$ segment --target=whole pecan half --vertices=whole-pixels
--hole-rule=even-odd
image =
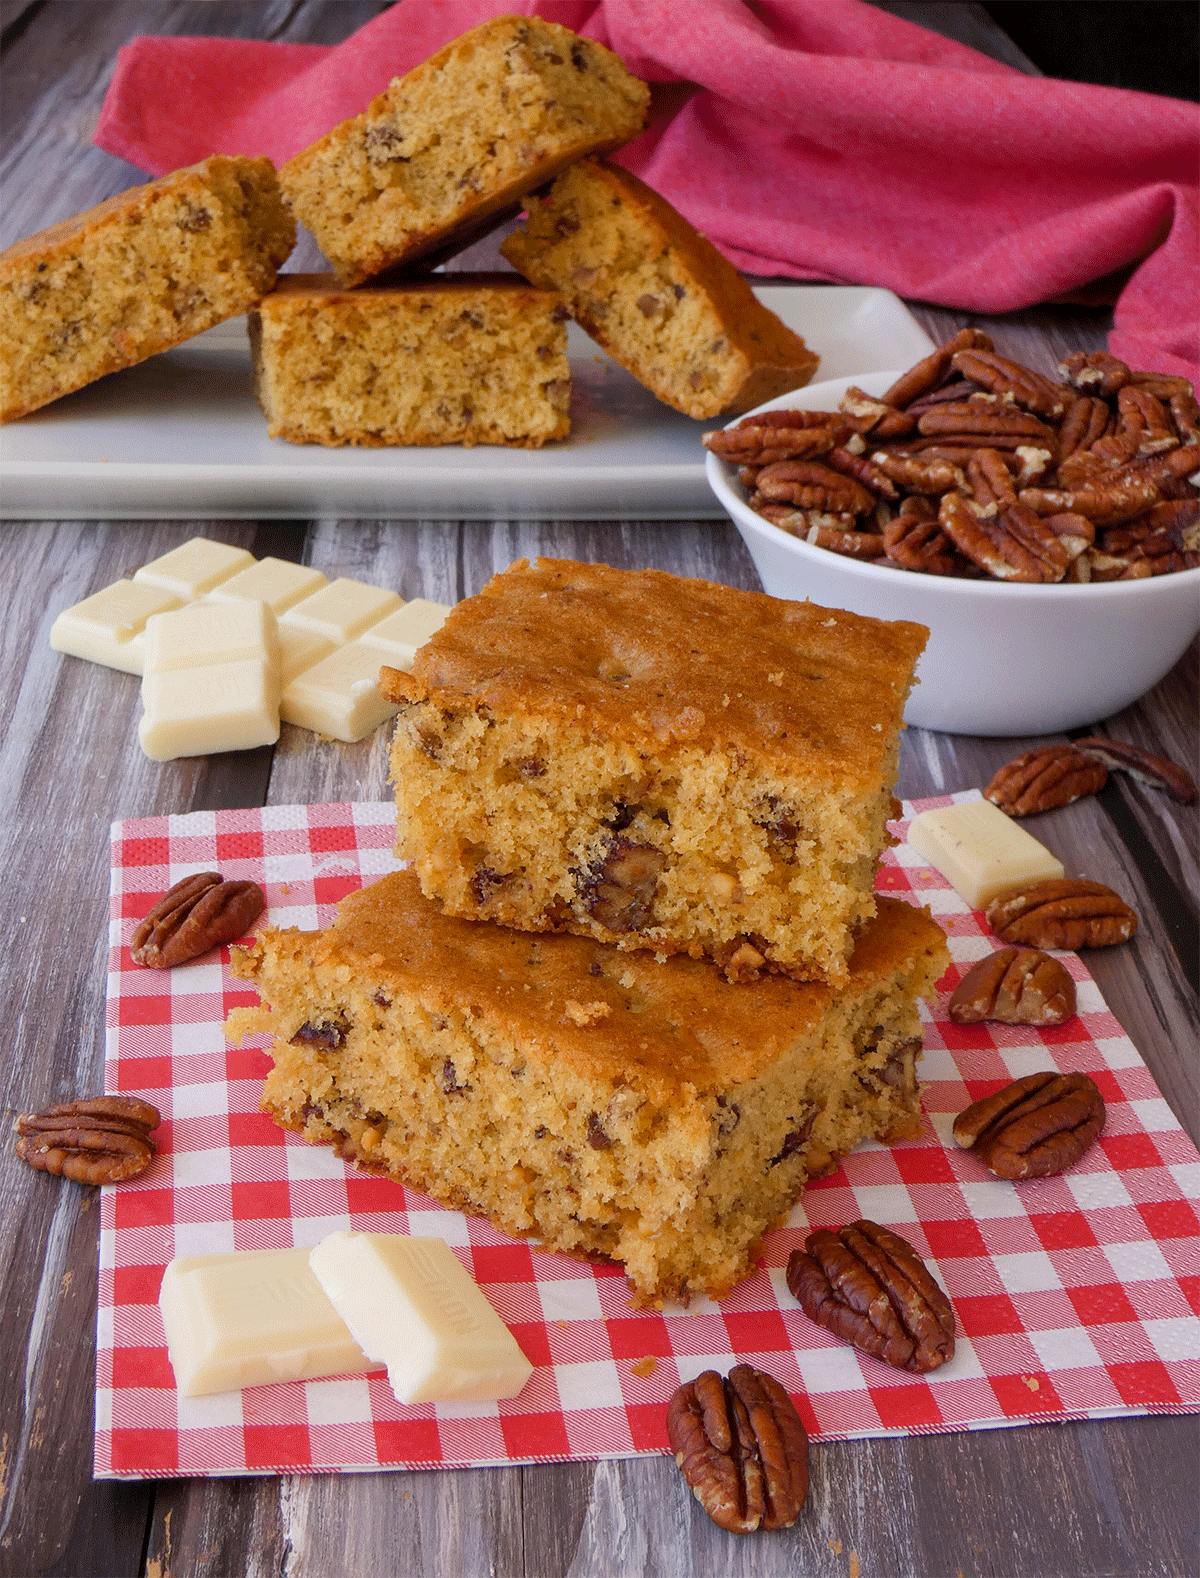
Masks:
[[[815,413],[789,411],[760,413],[757,417],[745,419],[735,427],[706,433],[702,438],[703,446],[730,463],[764,465],[787,459],[810,459],[825,454],[850,434],[849,426],[835,413]]]
[[[1196,785],[1190,774],[1177,764],[1131,743],[1116,741],[1103,737],[1084,737],[1073,742],[1076,749],[1103,765],[1108,770],[1121,770],[1152,787],[1164,791],[1180,803],[1191,803],[1196,797]]]
[[[792,1251],[786,1271],[787,1286],[810,1318],[831,1332],[894,1367],[921,1374],[934,1370],[954,1356],[956,1322],[950,1301],[929,1272],[917,1251],[901,1236],[870,1221],[860,1220],[835,1231],[818,1227],[807,1238],[804,1250]]]
[[[784,461],[765,466],[756,479],[759,492],[769,501],[790,503],[801,509],[813,509],[859,515],[874,510],[875,496],[853,477],[816,462]]]
[[[249,881],[224,881],[218,873],[206,871],[181,880],[164,895],[135,929],[129,950],[135,963],[154,968],[169,968],[197,957],[215,947],[241,938],[265,908],[265,895],[258,885]]]
[[[1060,1075],[1048,1072],[1027,1076],[970,1105],[953,1123],[953,1137],[960,1147],[974,1150],[993,1174],[1009,1180],[1058,1174],[1079,1160],[1105,1126],[1105,1104],[1096,1083],[1085,1074]]]
[[[1040,374],[996,353],[975,349],[965,349],[956,352],[952,360],[953,366],[965,376],[995,393],[1040,416],[1053,418],[1062,416],[1066,402],[1064,392]]]
[[[721,1529],[738,1534],[789,1527],[796,1521],[808,1493],[808,1444],[805,1429],[784,1387],[772,1377],[747,1365],[738,1365],[725,1378],[711,1370],[677,1388],[667,1408],[667,1434],[677,1464],[705,1512]]]
[[[1021,817],[1068,805],[1083,796],[1100,792],[1107,779],[1107,767],[1069,744],[1047,746],[1022,754],[999,769],[983,792],[985,797],[1012,817]]]
[[[983,330],[967,328],[960,331],[948,341],[901,376],[882,397],[885,404],[903,408],[938,387],[951,373],[951,364],[954,353],[966,349],[993,350],[993,343]]]
[[[15,1153],[32,1167],[85,1184],[95,1185],[125,1181],[147,1170],[156,1151],[150,1132],[158,1126],[161,1114],[152,1105],[135,1097],[105,1096],[53,1106],[39,1113],[20,1114],[15,1121]]]
[[[943,531],[963,555],[998,579],[1027,583],[1055,583],[1063,578],[1072,556],[1064,541],[1029,508],[1017,503],[980,506],[956,491],[943,494],[938,517]]]
[[[1006,943],[1044,949],[1052,948],[1074,950],[1086,947],[1108,946],[1128,940],[1137,930],[1137,916],[1130,906],[1108,887],[1096,881],[1073,878],[1038,881],[999,896],[987,906],[986,917],[993,931]]]
[[[1063,963],[1040,949],[1008,946],[980,960],[968,970],[951,995],[948,1005],[949,1016],[955,1024],[966,1025],[987,1021],[1043,1026],[1063,1024],[1076,1010],[1075,983]]]

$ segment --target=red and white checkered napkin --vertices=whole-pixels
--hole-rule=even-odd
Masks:
[[[927,1019],[923,1135],[890,1148],[867,1144],[807,1191],[786,1227],[769,1236],[758,1272],[725,1299],[635,1313],[621,1272],[542,1252],[379,1177],[355,1173],[331,1153],[283,1133],[257,1110],[266,1052],[227,1046],[220,1026],[232,1006],[257,1000],[215,956],[171,971],[139,970],[128,958],[130,932],[157,896],[187,873],[210,868],[263,883],[275,924],[326,925],[342,895],[392,868],[393,808],[385,803],[221,811],[114,824],[106,1088],[151,1099],[163,1113],[159,1157],[143,1178],[102,1191],[95,1443],[96,1476],[209,1475],[497,1464],[666,1452],[665,1404],[680,1381],[745,1360],[773,1373],[794,1397],[811,1435],[825,1439],[981,1428],[1044,1420],[1200,1410],[1200,1158],[1077,957],[1065,958],[1078,987],[1079,1014],[1057,1030],[952,1026],[939,1005]],[[537,1368],[519,1398],[496,1405],[398,1406],[382,1375],[281,1384],[190,1401],[176,1396],[157,1305],[162,1270],[172,1255],[312,1244],[340,1227],[440,1236],[454,1248]],[[951,1297],[960,1329],[954,1360],[926,1378],[895,1371],[829,1336],[804,1316],[784,1285],[787,1256],[815,1224],[836,1227],[861,1216],[897,1229],[918,1248]],[[1109,1112],[1103,1136],[1068,1174],[1016,1185],[997,1180],[951,1141],[952,1118],[971,1100],[1012,1078],[1047,1068],[1091,1073],[1103,1092]],[[955,963],[942,988],[994,945],[981,920],[904,842],[886,857],[879,888],[928,904],[946,929]]]

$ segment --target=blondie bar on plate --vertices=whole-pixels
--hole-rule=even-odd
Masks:
[[[385,667],[380,690],[400,707],[391,758],[398,812],[396,853],[415,862],[423,891],[448,913],[533,931],[566,930],[614,944],[715,960],[733,979],[752,979],[762,970],[837,983],[847,981],[854,930],[875,913],[874,874],[887,839],[903,707],[927,632],[915,623],[886,622],[661,573],[546,559],[516,562],[452,611],[442,629],[416,654],[411,676]]]
[[[506,1233],[537,1236],[547,1248],[618,1261],[641,1300],[721,1293],[750,1273],[759,1236],[785,1215],[808,1179],[862,1140],[915,1134],[920,1122],[915,1060],[921,1047],[917,998],[929,994],[948,961],[943,934],[926,912],[886,897],[861,935],[841,989],[775,977],[735,986],[704,962],[621,952],[581,937],[532,935],[447,917],[422,897],[415,874],[403,870],[349,896],[325,931],[266,928],[249,949],[234,949],[234,973],[256,985],[263,1007],[233,1010],[228,1034],[269,1033],[273,1062],[261,1103],[278,1122],[459,1209],[481,1213]]]
[[[298,218],[312,231],[343,285],[354,286],[436,249],[460,246],[510,213],[523,193],[548,180],[574,158],[619,147],[642,131],[649,108],[648,85],[628,73],[615,53],[565,27],[531,16],[495,16],[459,37],[380,93],[363,112],[339,125],[280,168],[282,187]]]

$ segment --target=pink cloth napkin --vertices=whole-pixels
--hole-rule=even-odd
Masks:
[[[96,144],[156,175],[217,153],[267,154],[281,164],[457,34],[500,12],[539,14],[604,42],[645,80],[696,86],[616,157],[669,199],[746,272],[874,284],[908,297],[993,314],[1068,295],[1112,272],[1133,270],[1115,305],[1111,351],[1138,367],[1200,378],[1200,111],[1190,103],[1124,90],[1032,77],[855,0],[626,0],[400,0],[336,48],[203,38],[139,38],[121,51],[95,136]]]

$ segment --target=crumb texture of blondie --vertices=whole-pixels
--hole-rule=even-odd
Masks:
[[[707,966],[684,957],[658,962],[569,936],[538,937],[446,917],[422,898],[414,874],[402,870],[344,899],[333,925],[321,933],[267,928],[247,950],[234,949],[234,973],[257,988],[264,1006],[234,1010],[228,1035],[268,1034],[273,1062],[261,1104],[280,1124],[453,1207],[486,1216],[501,1230],[571,1254],[619,1262],[641,1301],[723,1293],[751,1273],[760,1235],[785,1217],[806,1182],[863,1139],[909,1136],[920,1128],[918,996],[928,995],[948,962],[943,934],[926,912],[886,897],[860,939],[844,990],[771,977],[751,986],[733,986]]]
[[[550,21],[510,15],[495,18],[463,34],[380,94],[363,113],[341,124],[281,167],[281,183],[297,217],[311,230],[344,285],[355,285],[505,218],[523,193],[548,180],[574,158],[619,147],[642,131],[649,106],[649,89],[606,48]]]
[[[503,242],[501,253],[533,283],[563,291],[573,317],[608,353],[664,402],[697,419],[742,412],[810,381],[820,359],[759,300],[734,266],[667,201],[629,172],[605,160],[587,159],[564,170],[547,193],[532,196],[522,227]]]
[[[927,631],[914,623],[884,622],[658,572],[543,559],[516,563],[454,609],[439,632],[417,653],[411,676],[384,669],[380,690],[400,706],[390,759],[398,811],[396,854],[414,861],[425,893],[449,913],[533,931],[568,930],[617,945],[712,959],[737,980],[771,969],[802,979],[845,980],[854,930],[875,912],[874,874],[888,838],[902,711]]]
[[[85,213],[22,240],[0,254],[0,422],[15,419],[97,379],[171,347],[245,310],[274,287],[277,270],[294,248],[295,224],[281,197],[274,167],[267,158],[213,156],[205,161],[117,195]]]
[[[248,319],[257,393],[271,437],[330,446],[485,444],[533,448],[569,435],[571,379],[566,347],[565,310],[558,294],[537,289],[510,274],[433,275],[392,286],[344,290],[329,276],[286,274]]]

